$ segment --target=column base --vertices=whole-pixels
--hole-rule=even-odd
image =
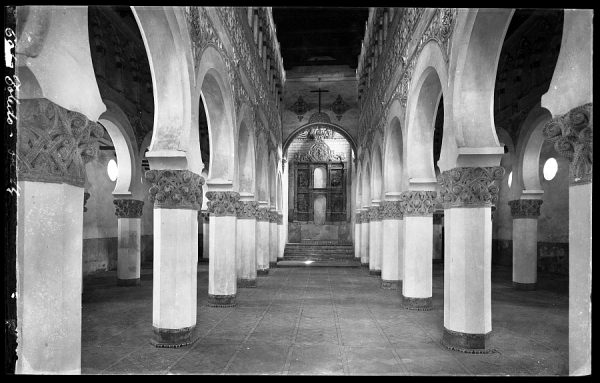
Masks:
[[[232,307],[236,306],[236,294],[230,295],[216,295],[208,294],[208,300],[207,305],[210,307]]]
[[[370,271],[369,269],[369,275],[374,276],[381,276],[381,270],[375,270],[371,269]]]
[[[401,290],[402,286],[402,281],[400,280],[393,281],[391,280],[382,280],[381,284],[381,288],[383,289],[390,290]]]
[[[269,271],[269,269],[258,269],[257,271],[257,275],[260,276],[264,276],[268,275]]]
[[[361,263],[361,267],[366,268],[370,267],[369,266],[369,263]]]
[[[256,279],[247,279],[241,278],[237,280],[237,287],[240,288],[255,288],[257,287],[257,283]]]
[[[428,311],[432,309],[432,297],[424,298],[417,298],[407,297],[402,295],[403,300],[402,304],[405,309],[414,310],[424,311]]]
[[[154,337],[149,341],[152,345],[158,348],[177,348],[190,345],[196,342],[198,338],[195,334],[195,324],[194,326],[178,329],[168,329],[158,328],[153,326]]]
[[[517,290],[529,291],[536,290],[537,284],[538,283],[521,283],[513,281],[512,284],[514,289],[515,288]]]
[[[141,284],[140,278],[130,279],[121,279],[117,278],[117,285],[120,286],[140,286]]]
[[[273,268],[277,267],[277,262],[269,262],[269,268]]]
[[[444,328],[443,336],[441,342],[443,346],[451,350],[475,354],[484,354],[496,352],[496,350],[489,347],[491,332],[484,334],[477,334],[457,332]]]

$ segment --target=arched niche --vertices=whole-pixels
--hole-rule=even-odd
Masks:
[[[393,117],[386,132],[387,133],[387,137],[385,141],[384,172],[384,193],[400,193],[403,189],[403,141],[402,130],[399,118],[397,117]]]
[[[269,185],[268,170],[269,164],[268,153],[266,149],[267,145],[266,140],[266,135],[262,132],[261,132],[256,142],[259,149],[256,152],[256,190],[257,200],[263,202],[269,202]]]
[[[237,165],[238,180],[237,185],[240,193],[244,193],[255,194],[255,164],[254,133],[251,128],[249,121],[244,117],[240,123],[237,142],[238,148],[238,160]]]
[[[307,124],[300,127],[293,131],[285,140],[283,144],[282,150],[283,156],[287,156],[287,152],[290,145],[294,140],[297,136],[306,131],[318,126],[328,128],[338,133],[344,137],[349,143],[352,149],[353,153],[357,153],[357,147],[356,143],[352,137],[344,128],[339,125],[333,123],[319,122]]]
[[[313,187],[316,188],[323,188],[327,187],[327,171],[325,167],[323,166],[319,166],[314,169],[313,176]]]
[[[277,204],[276,208],[280,213],[283,209],[283,201],[282,176],[281,172],[277,172]]]
[[[202,170],[194,156],[199,157],[199,150],[193,150],[198,141],[189,139],[198,131],[192,128],[192,117],[195,113],[192,100],[193,61],[191,45],[184,8],[170,7],[131,6],[132,12],[140,30],[149,61],[153,87],[154,111],[153,133],[149,152],[147,154],[151,167],[158,169],[188,169],[199,174]]]
[[[380,139],[374,142],[373,145],[371,159],[371,197],[372,201],[381,201],[384,197],[382,193],[383,189],[382,164],[382,159],[380,145],[381,147]]]
[[[422,183],[427,183],[431,184],[436,182],[436,175],[433,160],[433,150],[434,128],[438,107],[442,94],[442,84],[440,78],[436,69],[432,67],[426,67],[419,78],[418,78],[414,87],[413,99],[410,101],[407,129],[407,164],[406,171],[409,183],[412,185]]]
[[[269,155],[269,167],[268,171],[269,183],[269,201],[271,208],[275,209],[277,205],[277,182],[276,178],[277,174],[277,166],[276,155],[274,151],[271,151]]]
[[[369,152],[365,152],[363,159],[363,166],[361,174],[361,207],[363,208],[371,206],[371,171],[370,167]]]

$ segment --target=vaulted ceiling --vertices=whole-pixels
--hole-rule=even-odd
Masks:
[[[295,7],[273,7],[273,16],[281,49],[281,53],[285,69],[288,70],[298,66],[327,65],[347,65],[353,68],[357,68],[357,62],[361,47],[361,41],[364,36],[365,26],[368,16],[368,8],[316,7],[311,8]]]

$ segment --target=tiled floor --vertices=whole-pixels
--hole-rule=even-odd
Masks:
[[[541,288],[536,291],[514,291],[510,285],[510,269],[495,268],[492,278],[493,345],[498,352],[484,355],[466,354],[445,349],[440,343],[443,326],[443,265],[434,265],[433,296],[434,309],[430,311],[411,311],[400,308],[401,298],[398,291],[381,290],[379,277],[370,276],[364,268],[319,268],[315,267],[271,269],[268,276],[259,278],[258,288],[238,290],[238,306],[233,308],[206,307],[208,264],[200,264],[198,275],[198,314],[197,329],[200,339],[191,347],[175,349],[154,348],[149,342],[152,332],[152,270],[142,269],[142,287],[116,287],[114,272],[104,272],[85,279],[83,301],[82,370],[84,374],[291,374],[383,375],[566,375],[568,368],[568,296],[562,279],[540,274]]]

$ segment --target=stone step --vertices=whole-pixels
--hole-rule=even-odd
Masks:
[[[344,260],[337,259],[335,260],[313,260],[309,259],[307,260],[283,260],[277,262],[277,267],[353,267],[357,268],[361,267],[360,261],[352,259]]]

